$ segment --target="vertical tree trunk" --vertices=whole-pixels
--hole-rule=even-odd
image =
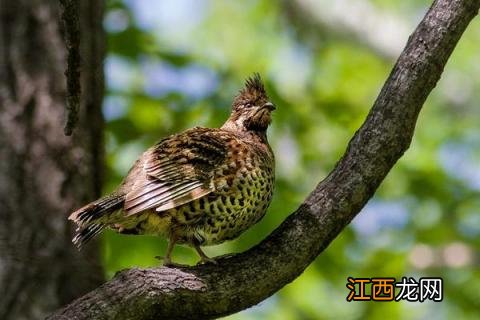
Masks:
[[[82,80],[82,102],[77,125],[73,137],[64,136],[66,86],[65,85],[66,52],[62,31],[59,2],[50,0],[0,0],[0,291],[0,319],[38,319],[83,293],[96,287],[103,278],[96,245],[90,246],[80,253],[70,244],[71,226],[66,220],[67,214],[75,208],[99,195],[102,178],[102,139],[103,121],[101,113],[101,104],[103,92],[103,78],[102,63],[104,52],[104,37],[101,26],[103,1],[81,0],[79,20],[81,30]]]

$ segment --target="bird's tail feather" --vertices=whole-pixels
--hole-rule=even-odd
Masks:
[[[84,244],[100,233],[106,226],[105,224],[100,224],[94,223],[84,227],[79,227],[77,228],[76,233],[72,241],[76,247],[80,250]]]
[[[122,208],[125,198],[125,196],[121,194],[113,193],[88,204],[72,213],[68,219],[74,221],[78,226],[75,237],[73,238],[72,242],[80,249],[82,245],[91,239],[103,230],[106,226],[105,222],[103,218],[107,215]]]

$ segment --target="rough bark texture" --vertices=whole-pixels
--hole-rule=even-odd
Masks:
[[[50,319],[206,319],[227,315],[242,310],[260,302],[299,276],[305,269],[356,215],[369,199],[392,167],[409,146],[418,114],[426,98],[439,79],[447,60],[471,19],[477,14],[480,4],[479,0],[436,0],[412,36],[380,93],[365,122],[352,139],[344,155],[327,178],[318,185],[296,212],[287,218],[276,230],[257,246],[243,253],[220,259],[218,265],[206,265],[180,269],[168,268],[140,269],[136,268],[122,271],[110,281],[52,315]]]
[[[3,293],[0,302],[0,319],[41,319],[60,306],[99,285],[102,280],[102,272],[98,259],[98,250],[95,246],[79,254],[71,244],[71,230],[66,215],[81,204],[98,196],[100,192],[102,169],[102,130],[103,122],[100,108],[103,94],[103,34],[101,30],[102,4],[94,0],[83,1],[79,17],[85,36],[82,42],[84,96],[78,126],[78,135],[66,138],[63,132],[65,109],[66,90],[64,73],[66,68],[66,48],[63,38],[59,2],[46,0],[0,0],[0,278],[0,289]]]

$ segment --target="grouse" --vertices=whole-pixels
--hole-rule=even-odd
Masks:
[[[214,245],[237,237],[263,217],[271,201],[274,184],[274,155],[267,140],[266,131],[271,122],[271,112],[276,108],[269,100],[260,75],[256,73],[246,80],[245,84],[233,101],[231,115],[221,128],[208,128],[196,127],[165,138],[144,152],[135,163],[123,181],[114,192],[82,207],[68,217],[78,225],[76,234],[72,241],[80,249],[82,245],[108,227],[124,234],[145,234],[165,236],[168,240],[168,248],[163,260],[164,265],[172,265],[171,254],[175,244],[185,244],[195,248],[203,263],[216,261],[205,255],[200,246]]]

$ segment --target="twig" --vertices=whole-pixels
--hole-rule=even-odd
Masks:
[[[67,65],[65,73],[67,80],[66,116],[66,123],[64,129],[64,134],[68,136],[72,134],[78,119],[78,112],[80,105],[81,90],[80,71],[81,64],[80,49],[79,11],[79,4],[78,0],[60,0],[60,3],[63,8],[62,18],[65,30],[65,41],[68,53],[67,58]]]

